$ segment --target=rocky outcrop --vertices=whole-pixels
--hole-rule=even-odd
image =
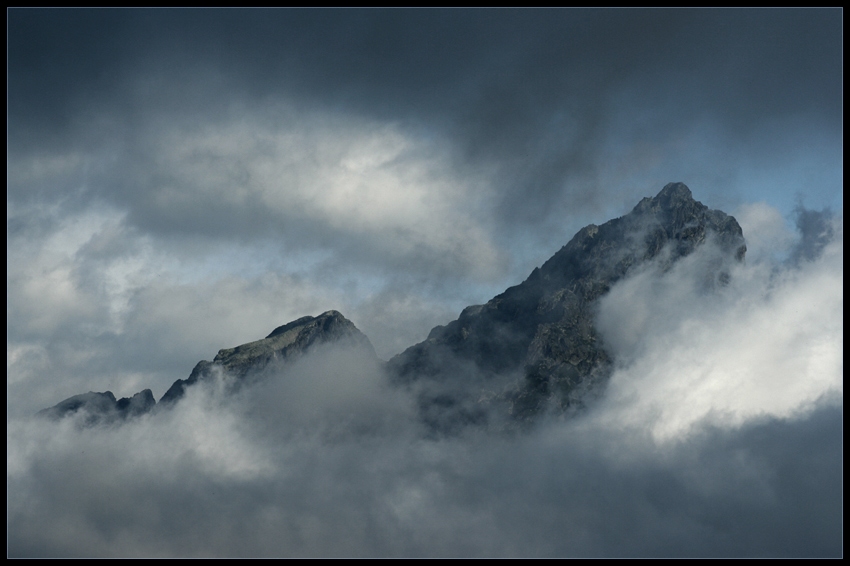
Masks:
[[[464,309],[457,320],[433,329],[427,339],[388,361],[389,370],[397,383],[417,384],[424,418],[438,428],[452,428],[464,423],[485,421],[495,405],[500,405],[515,419],[527,419],[551,407],[561,411],[581,405],[583,398],[605,382],[612,360],[605,350],[594,327],[595,302],[617,282],[636,267],[655,260],[663,270],[712,239],[721,253],[706,273],[706,285],[723,284],[728,278],[727,261],[742,261],[746,250],[741,227],[734,218],[694,200],[690,191],[683,183],[670,183],[654,198],[644,198],[630,213],[599,226],[589,225],[578,232],[574,238],[521,284],[510,288],[485,304]]]
[[[86,415],[80,423],[88,425],[117,422],[149,412],[155,408],[167,408],[184,396],[187,388],[197,383],[212,379],[218,371],[227,378],[234,389],[242,385],[274,364],[282,367],[323,344],[331,344],[335,347],[356,349],[377,361],[377,357],[367,337],[338,311],[328,311],[316,317],[306,316],[275,329],[264,339],[219,351],[213,361],[199,361],[188,378],[178,380],[170,387],[157,404],[150,390],[146,389],[130,398],[116,399],[111,391],[101,393],[91,392],[71,397],[50,408],[40,411],[36,416],[54,419],[59,419],[80,412]]]
[[[354,324],[338,312],[333,310],[314,317],[307,316],[277,328],[264,339],[245,344],[232,348],[220,350],[213,361],[199,361],[186,380],[177,380],[169,389],[160,400],[160,404],[169,404],[175,402],[184,395],[186,388],[197,382],[209,379],[217,372],[224,372],[237,384],[244,382],[249,376],[260,373],[272,363],[283,363],[292,361],[319,345],[334,343],[342,347],[351,347],[361,349],[371,356],[377,359],[373,348],[367,337],[356,328]]]
[[[122,398],[117,400],[111,391],[101,392],[91,392],[74,396],[67,399],[50,408],[40,411],[37,416],[58,420],[67,416],[78,414],[82,414],[82,424],[89,425],[118,422],[150,412],[155,407],[156,402],[150,389],[146,389],[128,398]]]
[[[525,280],[484,304],[465,308],[457,320],[433,329],[427,339],[393,358],[385,365],[391,382],[410,389],[417,399],[421,417],[435,431],[451,431],[470,423],[485,424],[495,418],[508,425],[529,420],[547,410],[563,412],[581,407],[590,394],[600,391],[613,363],[594,326],[596,302],[618,281],[639,267],[651,264],[662,271],[711,241],[714,253],[705,264],[704,284],[708,288],[728,282],[730,263],[743,260],[746,249],[741,228],[734,218],[694,200],[690,190],[682,183],[669,183],[653,198],[643,198],[629,214],[602,224],[585,226],[566,245]],[[328,311],[316,317],[304,317],[273,330],[266,338],[220,351],[212,361],[199,361],[187,379],[176,380],[157,405],[165,408],[181,399],[190,386],[222,375],[234,390],[272,368],[279,369],[322,344],[359,349],[378,361],[367,337],[337,311]],[[149,389],[129,399],[116,400],[111,392],[80,394],[38,414],[56,418],[84,410],[92,422],[109,421],[147,412],[155,405]]]

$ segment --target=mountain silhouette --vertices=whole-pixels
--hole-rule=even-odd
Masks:
[[[483,305],[466,307],[457,320],[433,329],[426,340],[411,347],[388,362],[390,373],[397,382],[429,382],[418,387],[423,417],[434,426],[445,428],[485,420],[491,412],[482,399],[506,404],[506,411],[515,419],[528,419],[549,408],[562,411],[580,407],[587,395],[598,391],[608,375],[612,360],[604,348],[594,327],[595,302],[617,282],[638,267],[656,261],[663,270],[711,240],[720,252],[704,276],[707,287],[728,281],[727,262],[743,260],[746,248],[741,227],[733,217],[697,202],[683,183],[670,183],[654,198],[643,198],[629,214],[597,226],[592,224],[580,230],[573,239],[519,285],[510,288]]]
[[[601,393],[613,362],[593,324],[597,303],[611,286],[637,269],[652,265],[663,271],[670,269],[678,260],[709,244],[715,252],[705,269],[703,282],[707,289],[728,282],[731,264],[744,259],[746,248],[741,227],[733,217],[697,202],[683,183],[669,183],[654,198],[643,198],[630,213],[602,224],[586,226],[521,284],[511,287],[484,304],[467,307],[456,320],[431,330],[428,338],[389,360],[384,366],[389,382],[414,394],[422,420],[435,431],[449,433],[469,424],[527,423],[546,411],[561,413],[582,408],[589,397]],[[377,359],[369,339],[336,310],[313,317],[306,316],[275,329],[264,339],[219,351],[212,361],[199,361],[187,379],[176,380],[156,405],[148,389],[127,400],[116,401],[112,392],[89,393],[72,397],[37,414],[55,419],[84,410],[87,424],[120,420],[179,402],[188,388],[223,375],[233,389],[245,385],[273,364],[284,380],[287,364],[311,352],[317,345],[336,345],[361,349],[372,358]]]

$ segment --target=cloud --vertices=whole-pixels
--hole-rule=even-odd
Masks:
[[[498,273],[503,261],[475,211],[484,207],[479,181],[453,175],[449,157],[426,139],[397,125],[323,112],[307,112],[282,103],[220,119],[204,126],[179,121],[143,129],[134,138],[132,148],[94,150],[101,163],[114,162],[103,170],[92,171],[85,161],[66,155],[33,155],[13,163],[11,190],[15,193],[64,190],[63,178],[79,179],[85,193],[128,211],[127,223],[148,233],[187,237],[258,239],[277,237],[289,249],[330,249],[342,259],[352,254],[364,263],[416,266],[426,261],[444,273],[464,274],[470,271],[486,278]]]
[[[841,410],[823,408],[798,421],[761,420],[735,430],[705,429],[697,438],[664,450],[637,435],[624,435],[561,424],[518,439],[468,438],[429,443],[408,434],[369,436],[329,441],[310,434],[281,441],[280,432],[257,436],[251,418],[205,407],[200,413],[186,406],[169,422],[144,421],[116,431],[57,431],[11,430],[9,525],[10,556],[768,556],[835,556],[840,554]],[[36,445],[23,465],[14,458],[24,440]]]
[[[593,214],[608,219],[612,202],[628,205],[675,178],[741,195],[754,189],[740,174],[777,188],[793,178],[831,204],[840,181],[832,173],[840,162],[841,74],[841,10],[764,10],[658,11],[569,10],[516,13],[445,12],[235,11],[224,18],[214,12],[126,11],[45,13],[10,11],[10,138],[14,159],[39,154],[47,168],[80,161],[96,174],[111,160],[118,169],[107,186],[92,189],[138,207],[138,220],[154,230],[200,228],[204,222],[176,222],[139,192],[135,180],[157,174],[152,148],[162,148],[164,162],[197,150],[194,171],[220,173],[220,184],[236,180],[239,187],[215,193],[227,202],[246,198],[242,182],[255,162],[271,156],[246,155],[264,140],[274,145],[303,139],[286,136],[290,129],[267,126],[325,115],[341,117],[364,135],[341,134],[341,144],[326,144],[330,151],[354,137],[363,149],[373,147],[373,133],[409,129],[436,142],[463,181],[485,178],[485,197],[507,239],[529,238],[553,246],[568,238]],[[173,144],[173,131],[210,136],[210,146]],[[352,215],[352,221],[410,204],[396,193],[388,205]],[[530,223],[554,231],[566,221],[574,221],[553,239],[526,232]],[[220,214],[213,226],[246,225],[245,219]],[[158,196],[165,203],[175,199],[174,186],[161,186]],[[295,144],[291,156],[310,154],[311,143]],[[218,141],[223,136],[248,143],[235,149]],[[351,201],[336,191],[327,206]]]
[[[630,411],[638,426],[648,426],[656,439],[676,438],[700,421],[711,419],[715,424],[737,426],[759,416],[787,418],[810,409],[823,399],[841,402],[843,387],[843,240],[833,239],[824,248],[822,259],[801,269],[776,267],[782,253],[793,253],[801,244],[772,251],[780,257],[770,262],[761,246],[764,241],[792,243],[785,234],[777,235],[776,212],[759,205],[746,208],[744,234],[754,233],[757,261],[740,265],[732,271],[729,286],[707,292],[700,282],[708,249],[680,261],[670,272],[660,275],[651,268],[615,286],[600,302],[598,325],[606,344],[619,365],[612,378],[605,403],[620,404],[628,410],[612,409],[618,420]],[[810,238],[802,232],[800,243]]]
[[[38,233],[11,234],[8,258],[8,380],[12,414],[30,414],[57,401],[89,389],[112,390],[121,397],[152,387],[158,397],[177,377],[185,377],[198,359],[211,358],[220,347],[250,341],[287,321],[342,303],[341,293],[330,285],[324,288],[296,274],[275,273],[256,268],[255,252],[238,245],[196,245],[197,257],[142,235],[127,225],[126,216],[112,208],[102,206],[75,214],[66,211],[57,221],[42,209],[19,214],[28,226],[44,221]],[[242,265],[242,273],[230,271]]]
[[[700,254],[693,254],[665,273],[647,270],[619,283],[603,301],[599,319],[605,338],[621,362],[604,396],[582,416],[540,422],[534,429],[518,434],[491,434],[472,428],[451,438],[427,439],[405,392],[388,388],[373,362],[349,352],[318,352],[255,385],[227,395],[222,381],[195,388],[174,408],[116,427],[77,428],[71,419],[59,423],[15,418],[8,422],[9,555],[18,556],[840,556],[842,536],[842,360],[841,356],[842,242],[833,238],[818,259],[792,267],[780,259],[739,265],[727,286],[708,290],[699,284]],[[774,230],[773,212],[760,205],[749,217],[762,222],[743,226],[756,236],[758,224]],[[608,321],[613,315],[619,334]]]
[[[522,11],[262,10],[14,10],[9,11],[7,210],[7,470],[10,555],[421,556],[841,555],[841,489],[842,305],[842,12],[838,10],[530,10]],[[695,283],[698,257],[661,277],[646,271],[616,288],[601,312],[608,342],[622,360],[606,397],[581,419],[550,423],[517,438],[479,436],[424,440],[405,400],[379,386],[371,369],[349,359],[305,362],[291,380],[224,402],[215,390],[201,392],[178,411],[112,429],[77,430],[73,425],[30,422],[32,413],[80,392],[111,390],[120,398],[150,386],[156,395],[220,349],[252,340],[295,318],[337,308],[370,336],[380,357],[389,358],[444,323],[525,278],[584,226],[623,214],[672,180],[685,180],[703,202],[737,214],[748,240],[748,258],[725,287],[706,295]],[[802,241],[785,228],[801,192],[809,207],[839,212],[799,212]],[[335,366],[351,365],[353,381],[337,382]]]

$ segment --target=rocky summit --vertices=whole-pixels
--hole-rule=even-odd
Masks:
[[[707,265],[703,280],[707,288],[727,282],[731,263],[743,260],[746,248],[741,227],[733,217],[696,201],[683,183],[669,183],[655,197],[642,199],[629,214],[598,226],[592,224],[580,230],[564,247],[522,282],[481,305],[466,307],[455,321],[432,329],[427,339],[391,359],[385,366],[388,381],[416,396],[422,420],[437,432],[450,432],[468,424],[523,423],[547,411],[562,413],[581,408],[589,396],[601,392],[613,362],[593,325],[597,301],[616,283],[634,270],[651,263],[663,271],[710,241],[714,253]],[[187,379],[176,380],[157,405],[165,408],[182,398],[189,387],[223,374],[235,388],[248,383],[273,363],[284,380],[286,365],[321,344],[357,348],[377,359],[368,338],[338,312],[328,311],[316,317],[304,317],[275,329],[264,339],[219,351],[212,361],[199,361]],[[80,394],[38,414],[56,418],[85,409],[91,424],[149,412],[154,405],[149,389],[129,399],[116,400],[111,392]]]
[[[742,230],[734,218],[694,200],[690,190],[683,183],[670,183],[654,198],[644,198],[629,214],[597,226],[592,224],[580,230],[570,242],[520,284],[510,288],[483,305],[467,307],[456,321],[433,329],[427,339],[388,361],[391,374],[398,383],[428,380],[420,389],[420,405],[424,419],[436,427],[451,429],[468,422],[481,422],[494,415],[493,407],[500,405],[515,419],[528,419],[550,408],[560,412],[579,407],[588,394],[601,389],[613,362],[601,343],[594,326],[595,303],[611,286],[638,266],[654,260],[661,263],[662,270],[713,238],[721,255],[706,275],[706,284],[723,283],[728,276],[726,261],[741,261],[746,251]]]

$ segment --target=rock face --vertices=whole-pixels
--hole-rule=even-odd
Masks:
[[[186,388],[197,382],[209,379],[218,371],[226,372],[237,383],[243,382],[252,374],[259,373],[271,363],[292,361],[320,344],[336,343],[342,347],[347,346],[362,349],[373,357],[377,358],[373,348],[367,337],[339,312],[331,310],[316,317],[307,316],[277,328],[264,339],[249,343],[233,348],[220,350],[212,362],[202,360],[195,366],[188,379],[176,381],[160,400],[160,404],[167,404],[175,402],[183,396]]]
[[[450,432],[469,423],[486,424],[495,417],[508,424],[526,421],[547,410],[562,412],[581,407],[589,393],[598,392],[609,374],[612,360],[594,326],[596,303],[614,284],[635,269],[650,262],[663,271],[711,240],[715,253],[705,268],[704,281],[707,288],[727,282],[730,263],[743,260],[746,249],[741,228],[734,218],[694,200],[689,189],[682,183],[670,183],[654,198],[645,198],[628,214],[599,226],[589,225],[578,232],[571,241],[520,284],[510,288],[485,304],[465,308],[457,320],[433,329],[426,340],[407,349],[385,365],[390,380],[416,395],[422,419],[436,432]],[[200,361],[186,380],[177,380],[161,399],[158,406],[167,407],[183,397],[188,387],[224,374],[233,388],[244,385],[272,364],[287,364],[322,344],[357,348],[378,361],[368,338],[338,312],[330,310],[317,317],[304,317],[276,329],[264,339],[219,351],[213,361]],[[92,422],[116,420],[150,411],[155,404],[149,389],[129,399],[116,400],[111,392],[76,395],[38,414],[56,419],[84,409]]]
[[[439,429],[451,429],[466,423],[484,421],[499,402],[514,419],[527,419],[550,407],[561,411],[580,405],[584,396],[605,381],[612,361],[602,346],[594,326],[595,302],[632,269],[651,260],[660,262],[662,270],[713,238],[721,253],[706,275],[706,285],[722,284],[729,278],[724,263],[743,259],[746,249],[741,227],[734,218],[694,200],[689,189],[683,183],[670,183],[654,198],[645,198],[628,214],[599,226],[589,225],[578,232],[572,240],[519,285],[510,288],[483,305],[467,307],[456,321],[434,328],[427,339],[390,360],[387,366],[397,383],[428,382],[420,386],[420,405],[424,419]]]
[[[101,393],[91,392],[71,397],[50,408],[38,412],[36,416],[58,419],[83,411],[86,415],[82,425],[93,425],[120,421],[149,412],[155,408],[166,408],[183,397],[187,388],[199,382],[211,379],[218,371],[226,374],[234,389],[256,376],[273,363],[286,364],[311,351],[314,347],[324,344],[330,344],[343,348],[354,348],[377,360],[373,347],[366,336],[337,311],[328,311],[316,317],[307,316],[277,328],[264,339],[228,349],[221,349],[212,362],[200,360],[187,379],[177,380],[156,404],[151,390],[147,389],[129,398],[116,399],[111,391]]]
[[[91,392],[71,397],[50,408],[40,411],[37,416],[44,417],[57,420],[80,412],[84,414],[83,424],[88,425],[117,422],[149,412],[155,406],[156,402],[150,389],[146,389],[129,398],[122,398],[117,400],[111,391],[99,393]]]

